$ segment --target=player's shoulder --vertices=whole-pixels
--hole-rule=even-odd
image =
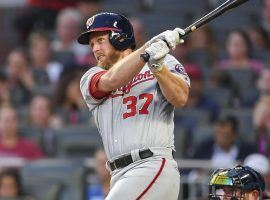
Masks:
[[[177,67],[175,66],[182,67],[184,66],[180,63],[181,62],[176,59],[178,58],[176,58],[172,55],[171,54],[167,54],[164,59],[164,63],[167,67],[172,68]]]
[[[167,54],[164,59],[164,62],[165,64],[172,63],[175,65],[176,64],[182,64],[178,61],[179,60],[172,55],[171,54]]]
[[[92,67],[85,72],[83,76],[82,76],[80,81],[80,85],[82,85],[87,82],[90,81],[92,76],[97,73],[101,71],[104,71],[104,69],[98,66],[93,66],[95,67]]]
[[[173,60],[177,61],[177,60],[173,55],[169,54],[167,54],[164,59],[164,61],[168,61]]]
[[[104,70],[102,67],[98,66],[94,66],[90,68],[84,73],[90,73],[102,71]]]
[[[82,77],[83,78],[92,74],[94,74],[101,71],[104,71],[104,69],[98,66],[93,66],[95,67],[92,67],[86,71]]]

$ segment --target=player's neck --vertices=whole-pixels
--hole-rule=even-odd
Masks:
[[[133,52],[132,51],[131,49],[127,49],[123,51],[122,51],[120,56],[120,60],[129,55]]]

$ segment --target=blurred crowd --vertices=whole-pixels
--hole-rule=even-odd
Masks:
[[[204,159],[211,160],[212,167],[231,167],[237,162],[244,162],[251,155],[255,156],[255,161],[249,163],[258,163],[257,159],[264,163],[254,167],[265,175],[268,185],[270,170],[269,164],[270,152],[270,0],[262,0],[254,18],[256,23],[252,23],[227,30],[224,40],[218,39],[218,31],[209,24],[200,28],[185,38],[185,43],[177,47],[172,53],[184,66],[191,80],[190,96],[187,105],[181,109],[176,109],[175,116],[175,139],[181,138],[180,144],[176,142],[176,158]],[[85,21],[90,16],[104,10],[104,5],[109,0],[68,0],[64,1],[44,0],[28,0],[26,6],[22,8],[10,21],[16,34],[16,45],[8,48],[9,50],[0,69],[0,158],[22,158],[27,160],[38,160],[44,158],[58,158],[56,135],[57,130],[72,126],[95,126],[80,93],[79,82],[83,73],[90,67],[96,64],[90,48],[77,43],[76,39],[80,32],[85,29]],[[3,168],[0,177],[0,197],[8,197],[12,192],[15,196],[24,194],[20,188],[21,183],[16,170]],[[137,46],[141,45],[151,37],[149,27],[139,15],[127,13],[121,13],[127,15],[133,24]],[[106,173],[98,167],[99,172],[104,188],[100,188],[95,185],[88,190],[88,197],[98,195],[100,199],[108,190],[108,181]],[[155,8],[154,0],[148,1],[140,0],[140,13],[151,14]],[[207,8],[212,9],[222,2],[217,0],[207,0]],[[101,149],[94,155],[101,160],[98,164],[104,164],[106,159]],[[199,171],[189,173],[190,179],[198,178]],[[13,185],[17,185],[15,189],[9,189]],[[25,194],[27,199],[32,199]]]

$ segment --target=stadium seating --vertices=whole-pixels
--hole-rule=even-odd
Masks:
[[[129,1],[128,4],[130,6],[126,6],[127,4],[126,0],[105,0],[103,3],[103,10],[105,10],[107,12],[113,12],[120,13],[126,15],[132,15],[139,11],[138,10],[139,6],[138,1]]]
[[[259,99],[260,95],[260,93],[257,88],[253,87],[249,87],[251,88],[247,88],[241,91],[239,91],[239,94],[241,106],[249,108],[253,107],[258,99]]]
[[[42,146],[43,138],[43,134],[44,134],[43,130],[42,130],[38,128],[32,127],[28,127],[26,126],[21,128],[19,133],[24,137],[32,140],[38,144],[40,146]]]
[[[185,153],[186,149],[186,142],[187,136],[184,128],[180,126],[178,126],[176,125],[174,129],[174,137],[175,141],[174,143],[176,152],[175,153],[175,158],[182,158],[184,157],[186,152]]]
[[[210,122],[210,113],[207,111],[199,109],[193,108],[182,108],[180,109],[175,109],[175,123],[179,123],[183,121],[183,120],[187,121],[190,120],[190,122],[194,122],[196,124],[206,124]]]
[[[201,142],[208,139],[209,138],[213,137],[214,129],[213,131],[213,126],[209,125],[200,125],[202,126],[197,126],[194,130],[192,136],[191,135],[192,140],[192,144],[195,146]]]
[[[79,157],[83,158],[88,157],[93,157],[95,150],[101,147],[102,143],[101,138],[96,128],[91,127],[87,125],[80,125],[78,126],[69,126],[56,131],[55,133],[56,143],[56,153],[57,157],[71,157],[69,158],[75,157]]]
[[[203,92],[203,93],[205,96],[219,104],[220,107],[229,107],[227,106],[231,105],[232,91],[226,88],[205,88]]]
[[[39,200],[84,200],[84,175],[85,171],[82,160],[77,160],[67,159],[69,160],[61,159],[45,159],[43,160],[33,161],[25,166],[21,169],[21,173],[25,189],[28,193],[36,195]]]
[[[225,70],[224,73],[227,73],[231,80],[232,80],[233,84],[236,88],[239,94],[240,91],[247,89],[246,88],[252,87],[255,85],[255,81],[257,76],[254,72],[250,70],[240,69],[227,69],[229,70]]]

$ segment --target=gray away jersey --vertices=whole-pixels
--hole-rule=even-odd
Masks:
[[[105,150],[109,159],[113,158],[126,153],[130,153],[131,150],[152,147],[165,147],[174,149],[174,137],[173,133],[174,127],[174,108],[164,97],[154,76],[146,64],[137,76],[125,86],[118,89],[105,98],[98,100],[91,96],[89,92],[89,84],[94,74],[105,70],[99,67],[93,67],[86,72],[81,79],[80,86],[83,97],[94,117],[97,127],[102,138]],[[190,86],[190,81],[188,76],[185,71],[184,67],[171,55],[167,55],[164,61],[165,65],[170,69],[170,71],[178,75]]]

